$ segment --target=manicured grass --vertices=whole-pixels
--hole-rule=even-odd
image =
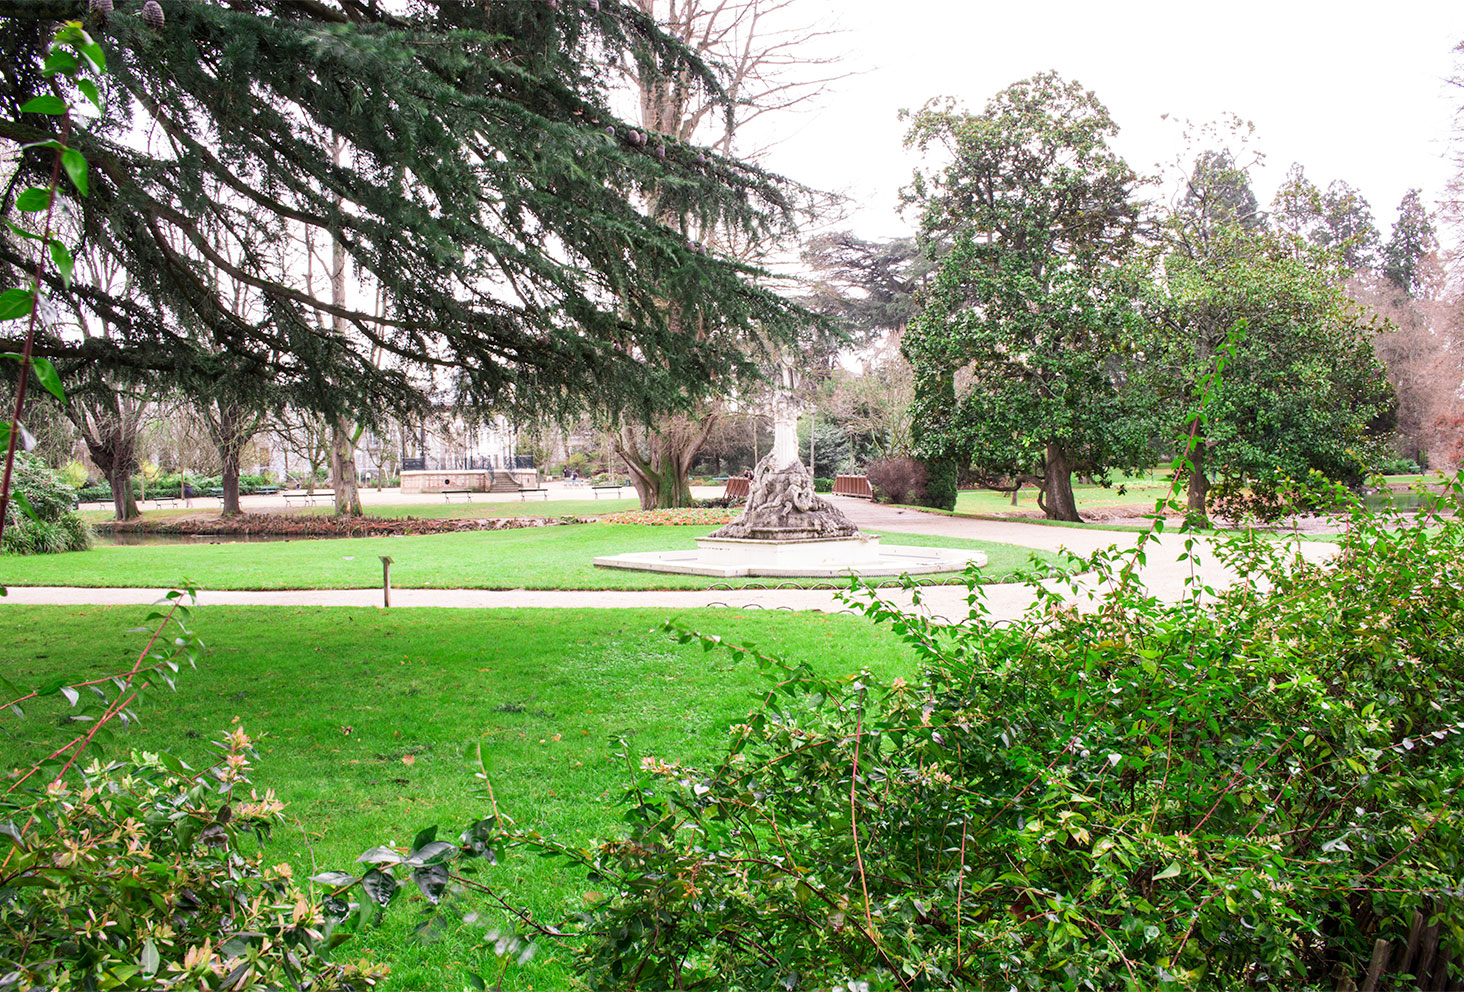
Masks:
[[[713,527],[586,524],[436,535],[246,543],[107,546],[58,555],[0,558],[0,585],[65,585],[95,587],[167,587],[187,580],[200,588],[217,590],[371,588],[381,585],[381,555],[393,557],[392,582],[398,588],[552,589],[651,589],[704,588],[724,580],[593,567],[593,557],[631,552],[695,548],[695,537],[709,534]],[[987,581],[997,581],[1030,563],[1030,550],[1004,544],[910,534],[884,534],[885,543],[979,548],[988,554]],[[735,585],[767,580],[729,580]],[[1043,560],[1057,560],[1055,556],[1039,552]]]
[[[1167,479],[1167,471],[1157,472],[1135,478],[1115,477],[1113,486],[1074,484],[1074,492],[1079,512],[1099,510],[1120,506],[1142,506],[1147,510],[1152,510],[1154,503],[1170,493],[1170,483]],[[1007,514],[1023,512],[1039,512],[1036,489],[1029,486],[1018,491],[1018,505],[1012,506],[1010,494],[984,490],[962,490],[957,497],[956,512],[966,514]]]
[[[265,844],[269,863],[289,860],[300,877],[318,870],[350,870],[361,851],[379,844],[408,844],[418,828],[437,822],[449,837],[489,808],[462,755],[469,744],[481,744],[499,806],[525,827],[575,843],[616,833],[626,775],[613,742],[623,737],[636,754],[689,763],[708,759],[725,744],[728,724],[741,719],[767,685],[752,662],[677,644],[657,628],[672,613],[659,611],[527,610],[503,611],[208,607],[196,610],[193,627],[211,648],[196,672],[184,670],[176,693],[151,693],[138,708],[141,725],[118,733],[114,747],[169,751],[196,765],[204,763],[206,743],[237,721],[260,741],[255,786],[273,788],[286,803],[289,822]],[[0,669],[15,684],[34,684],[62,674],[71,680],[113,672],[136,655],[142,636],[123,632],[141,622],[144,608],[0,606]],[[884,629],[852,616],[705,610],[679,614],[681,625],[809,664],[824,675],[852,674],[863,666],[885,677],[915,674],[915,656]],[[492,957],[478,942],[483,932],[453,927],[431,944],[411,937],[417,910],[399,905],[381,929],[341,950],[353,958],[367,946],[394,965],[388,990],[465,988],[464,963],[485,965]],[[521,851],[479,876],[551,922],[576,909],[595,883]],[[50,750],[63,700],[57,695],[30,707],[24,723],[4,714],[0,769],[24,766]],[[573,986],[562,962],[569,950],[545,943],[533,965],[507,982],[509,988],[561,989]]]

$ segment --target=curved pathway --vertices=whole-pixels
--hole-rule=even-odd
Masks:
[[[527,608],[659,608],[677,610],[711,607],[838,611],[852,608],[834,592],[809,590],[648,590],[642,591],[474,590],[392,589],[392,608],[436,607],[490,609]],[[883,505],[852,498],[836,498],[836,504],[860,528],[984,540],[1050,551],[1068,550],[1084,555],[1105,547],[1132,548],[1139,535],[1129,532],[1047,526],[1017,521],[957,517]],[[1209,586],[1219,589],[1235,581],[1235,576],[1216,562],[1207,540],[1197,539],[1198,564],[1182,559],[1184,538],[1167,533],[1149,547],[1140,573],[1149,590],[1162,599],[1174,600],[1182,594],[1185,581],[1196,572]],[[381,607],[381,590],[357,590],[199,591],[197,605],[249,605]],[[130,588],[16,587],[0,603],[78,605],[118,605],[156,602],[167,590]],[[920,611],[949,620],[959,620],[968,614],[967,591],[962,585],[922,588]],[[983,587],[991,615],[999,620],[1017,618],[1033,598],[1031,592],[1021,585],[997,584]],[[1301,551],[1310,560],[1325,560],[1337,552],[1336,545],[1320,542],[1302,542]],[[913,605],[908,591],[880,589],[881,598],[909,609]],[[1098,590],[1089,586],[1080,595],[1079,606]]]

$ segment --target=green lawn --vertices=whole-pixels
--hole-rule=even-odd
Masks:
[[[1154,503],[1170,493],[1167,468],[1133,478],[1116,476],[1111,487],[1095,485],[1074,484],[1074,493],[1080,514],[1119,506],[1141,506],[1151,511]],[[1016,512],[1041,512],[1037,504],[1037,491],[1032,487],[1028,486],[1018,491],[1018,505],[1012,506],[1010,494],[984,490],[962,490],[957,497],[956,512],[966,514],[1010,514]]]
[[[434,535],[244,543],[107,546],[57,555],[0,558],[0,585],[65,585],[95,587],[166,587],[188,580],[200,588],[220,590],[372,588],[381,586],[381,555],[393,557],[392,585],[402,588],[549,589],[649,589],[704,588],[724,579],[595,568],[591,560],[597,556],[631,552],[695,548],[694,537],[707,535],[712,527],[595,524]],[[886,543],[980,548],[988,554],[987,580],[996,581],[1029,564],[1031,551],[1011,545],[909,534],[883,534]],[[736,585],[769,580],[729,580]],[[1044,560],[1056,561],[1056,556],[1039,553]]]
[[[499,805],[522,825],[568,840],[583,841],[615,832],[625,777],[611,741],[625,737],[636,753],[691,763],[713,756],[765,686],[752,663],[676,643],[658,630],[669,611],[520,610],[505,611],[207,607],[196,610],[194,627],[211,649],[196,671],[184,671],[177,692],[152,694],[139,706],[140,726],[119,733],[116,746],[164,750],[201,765],[206,742],[237,720],[252,735],[262,735],[255,786],[273,788],[286,803],[289,822],[266,845],[270,863],[288,859],[302,876],[326,868],[349,870],[358,853],[379,843],[408,844],[419,827],[438,822],[449,836],[488,808],[462,756],[467,745],[481,742]],[[16,684],[33,684],[60,674],[72,680],[113,672],[138,651],[142,608],[0,606],[0,669]],[[886,677],[916,672],[914,656],[884,629],[853,616],[705,610],[679,614],[682,625],[810,664],[824,674],[853,673],[863,666]],[[364,945],[393,962],[390,990],[464,988],[462,964],[489,960],[468,930],[452,930],[431,944],[410,937],[417,911],[402,905]],[[594,884],[539,858],[516,853],[482,876],[551,921],[574,909]],[[23,766],[51,749],[61,697],[52,696],[19,723],[6,710],[0,742],[0,770]],[[508,982],[510,988],[564,989],[572,983],[559,961],[566,952],[546,945],[529,969]],[[361,944],[342,950],[358,957]]]

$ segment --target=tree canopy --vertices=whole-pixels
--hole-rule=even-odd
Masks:
[[[950,164],[918,175],[905,196],[921,210],[920,243],[938,262],[923,312],[912,323],[903,343],[916,375],[916,417],[924,456],[976,465],[990,485],[1034,481],[1042,490],[1039,500],[1048,516],[1078,520],[1070,474],[1133,463],[1148,446],[1145,431],[1125,429],[1132,423],[1120,386],[1130,294],[1120,271],[1134,244],[1137,176],[1107,144],[1118,128],[1092,92],[1049,72],[1015,84],[992,99],[981,114],[970,114],[942,101],[929,104],[913,117],[906,143],[925,152],[939,145]]]
[[[85,339],[56,327],[35,349],[64,369],[90,363],[207,382],[221,372],[267,378],[326,411],[410,407],[449,382],[462,402],[496,409],[571,412],[588,406],[647,414],[757,375],[755,341],[777,341],[793,333],[803,313],[760,283],[759,272],[700,246],[687,232],[720,225],[759,235],[789,222],[799,190],[779,177],[669,135],[649,137],[611,113],[612,65],[625,56],[662,66],[720,99],[716,73],[633,6],[587,1],[493,3],[294,0],[164,4],[161,25],[120,3],[108,17],[81,0],[22,0],[0,8],[0,66],[9,84],[0,101],[0,138],[19,146],[53,137],[59,119],[18,110],[46,85],[39,72],[57,19],[82,19],[108,55],[103,114],[73,139],[91,165],[92,195],[76,203],[71,221],[84,242],[127,273],[119,288],[79,279],[69,290],[52,278],[46,293],[72,299],[110,332]],[[313,290],[272,246],[307,234],[339,242],[360,295],[379,293],[380,308]],[[40,149],[21,153],[0,207],[13,216],[15,194],[51,165]],[[0,265],[11,285],[22,283],[32,252],[8,231],[0,237]],[[0,349],[13,349],[18,331],[2,325]],[[251,294],[256,306],[230,306],[234,291]]]

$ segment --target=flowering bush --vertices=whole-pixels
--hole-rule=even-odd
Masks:
[[[371,985],[385,970],[368,964],[337,964],[326,961],[324,951],[345,936],[288,864],[269,866],[240,846],[241,836],[266,834],[280,818],[283,805],[269,789],[261,795],[250,786],[251,740],[236,727],[215,744],[216,760],[201,772],[166,754],[134,751],[128,759],[87,765],[79,774],[50,780],[45,787],[15,788],[0,803],[0,830],[6,850],[0,889],[0,988],[362,989]]]
[[[738,511],[730,508],[706,507],[679,508],[628,511],[600,517],[600,522],[614,524],[673,525],[685,525],[700,526],[725,524],[737,516]]]

